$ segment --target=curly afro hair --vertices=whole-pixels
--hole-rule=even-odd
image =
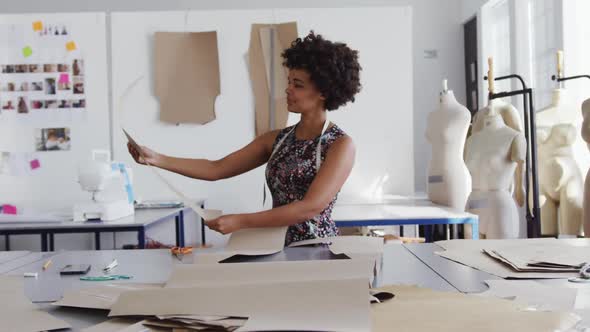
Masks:
[[[311,31],[304,39],[298,38],[292,42],[291,47],[287,49],[281,54],[284,59],[283,65],[290,69],[300,69],[305,70],[310,74],[310,78],[325,99],[325,106],[327,110],[331,111],[336,109],[350,101],[355,102],[354,96],[361,90],[360,75],[361,67],[358,62],[358,51],[350,49],[346,44],[327,40]]]

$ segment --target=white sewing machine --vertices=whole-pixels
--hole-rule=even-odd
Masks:
[[[132,177],[131,168],[121,163],[111,162],[109,151],[93,150],[93,156],[91,160],[79,165],[78,170],[78,180],[83,190],[91,192],[92,196],[92,201],[75,205],[73,213],[74,221],[85,221],[95,219],[99,219],[103,221],[110,221],[129,216],[134,214],[134,197],[132,187]]]

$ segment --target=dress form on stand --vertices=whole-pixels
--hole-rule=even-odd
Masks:
[[[428,182],[427,191],[429,199],[434,203],[450,207],[461,211],[465,210],[467,200],[471,190],[471,176],[463,159],[464,146],[471,119],[470,111],[456,100],[453,91],[447,89],[446,79],[443,83],[443,91],[440,97],[439,109],[430,113],[427,122],[426,138],[432,146],[432,157],[428,169]]]
[[[584,182],[580,167],[574,155],[574,145],[583,144],[582,139],[578,134],[582,119],[574,104],[569,97],[567,89],[557,88],[553,92],[551,105],[541,111],[536,115],[537,125],[539,175],[539,200],[541,207],[541,234],[555,236],[560,234],[579,235],[583,234],[583,192]],[[562,66],[561,53],[558,53],[558,77],[561,77]]]
[[[586,175],[584,186],[583,209],[583,217],[584,233],[585,237],[590,237],[590,169]],[[583,102],[582,106],[583,122],[581,132],[581,136],[588,145],[589,150],[590,148],[590,99],[588,99]]]
[[[488,239],[516,238],[520,235],[519,217],[516,203],[512,195],[512,189],[515,189],[517,202],[521,207],[524,203],[524,192],[523,181],[524,161],[526,157],[526,141],[522,132],[517,112],[512,106],[498,100],[491,100],[487,107],[479,111],[478,115],[473,124],[472,135],[468,138],[465,149],[465,160],[472,177],[472,191],[467,203],[468,211],[478,215],[480,236]],[[492,60],[489,59],[490,68],[488,84],[490,92],[493,92]],[[465,238],[471,236],[471,227],[466,227]]]

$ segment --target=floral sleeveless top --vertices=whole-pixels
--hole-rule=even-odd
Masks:
[[[274,150],[277,144],[285,135],[289,135],[283,142],[268,162],[266,170],[266,180],[273,199],[273,207],[279,207],[293,202],[302,200],[317,173],[316,164],[316,151],[319,137],[311,140],[302,140],[296,139],[294,130],[288,134],[295,126],[290,126],[280,131],[275,140],[272,150]],[[322,237],[338,236],[338,230],[331,216],[332,209],[337,198],[338,193],[320,214],[309,220],[298,224],[289,226],[285,241],[286,245],[294,242]],[[341,129],[334,124],[321,137],[321,161],[325,159],[328,150],[333,142],[345,134]]]

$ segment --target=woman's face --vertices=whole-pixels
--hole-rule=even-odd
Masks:
[[[290,69],[288,76],[288,85],[285,91],[287,95],[287,104],[289,112],[298,113],[303,113],[316,110],[317,108],[323,109],[325,99],[317,89],[311,80],[308,72],[300,69]]]

